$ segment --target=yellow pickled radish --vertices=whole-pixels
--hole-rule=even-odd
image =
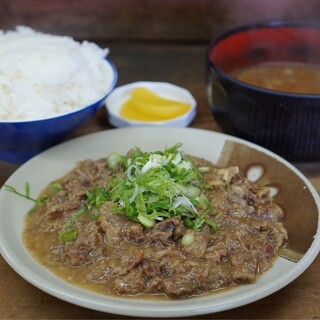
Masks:
[[[191,105],[183,102],[165,98],[160,96],[152,91],[143,87],[139,87],[134,89],[129,100],[124,104],[121,110],[121,115],[127,119],[145,121],[160,121],[167,120],[178,117],[186,113],[191,109]]]
[[[160,121],[157,118],[148,116],[149,115],[141,114],[141,113],[135,106],[132,102],[131,100],[127,100],[122,107],[120,114],[125,118],[132,120],[143,121]]]
[[[173,104],[182,105],[186,105],[183,102],[175,100],[165,98],[148,89],[144,87],[137,87],[131,92],[132,99],[137,100],[144,103],[149,104],[161,106],[170,106]]]

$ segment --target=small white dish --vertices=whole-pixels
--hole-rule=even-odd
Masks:
[[[121,86],[113,90],[107,98],[105,104],[108,113],[109,123],[114,126],[119,128],[126,127],[144,126],[169,127],[186,127],[192,122],[196,115],[197,109],[197,104],[195,99],[189,91],[183,88],[173,84],[165,82],[156,82],[140,81]],[[151,90],[157,94],[165,98],[172,99],[190,104],[191,110],[179,117],[173,118],[169,120],[159,121],[139,121],[127,119],[120,115],[123,104],[131,97],[132,91],[138,87],[144,87]]]

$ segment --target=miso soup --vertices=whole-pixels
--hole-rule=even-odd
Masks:
[[[231,74],[236,78],[242,81],[250,84],[268,89],[292,93],[313,94],[320,94],[320,65],[304,63],[272,63],[262,63],[236,70]]]

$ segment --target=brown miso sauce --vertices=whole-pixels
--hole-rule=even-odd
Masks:
[[[134,242],[123,237],[121,243],[109,243],[107,237],[95,238],[102,225],[95,230],[96,223],[90,225],[95,234],[88,232],[87,227],[91,220],[85,216],[77,220],[77,227],[80,235],[85,235],[79,245],[75,247],[72,242],[66,243],[60,242],[59,233],[78,207],[83,201],[81,197],[75,200],[81,202],[74,208],[68,205],[74,199],[70,195],[75,191],[81,194],[87,187],[82,184],[83,175],[78,172],[86,172],[90,170],[96,173],[90,180],[98,185],[106,182],[110,177],[110,169],[103,167],[96,171],[92,170],[92,163],[90,159],[82,162],[65,176],[57,180],[64,188],[62,193],[52,191],[50,185],[42,192],[39,198],[47,197],[46,204],[29,213],[26,217],[23,235],[23,241],[29,253],[42,265],[54,274],[68,283],[90,291],[109,296],[120,296],[129,298],[131,294],[136,298],[150,300],[158,300],[194,298],[204,295],[213,295],[235,289],[243,283],[255,281],[271,267],[277,257],[275,251],[269,258],[266,254],[264,261],[262,252],[258,260],[253,257],[252,263],[262,262],[254,277],[242,278],[238,276],[238,272],[234,268],[228,255],[233,255],[231,250],[215,263],[220,265],[216,269],[207,269],[208,274],[211,270],[216,270],[224,275],[216,285],[202,291],[197,286],[189,296],[166,297],[164,290],[157,290],[148,293],[143,286],[130,292],[118,293],[115,288],[116,280],[126,276],[132,269],[121,270],[121,265],[129,263],[132,256],[143,250],[147,263],[151,261],[161,262],[167,252],[161,253],[164,249],[160,246],[155,246],[153,242]],[[169,267],[174,268],[182,263],[192,262],[192,268],[201,268],[200,262],[204,268],[210,261],[215,268],[214,261],[199,257],[186,257],[182,259],[182,255],[177,254]],[[265,234],[257,239],[250,239],[250,250],[257,250],[257,255],[264,247],[264,241],[270,244],[268,234],[264,230]],[[218,187],[210,193],[216,203],[224,204],[226,193],[231,192]],[[243,223],[253,230],[256,230],[256,218],[251,222],[247,220],[238,220],[235,216],[233,224]],[[217,180],[222,182],[221,173],[215,173],[213,169],[206,177],[205,181]],[[232,238],[232,234],[236,231],[228,229],[229,224],[224,227],[225,236],[215,238],[222,241],[224,237]],[[204,165],[215,166],[206,161],[192,157],[198,167]],[[285,240],[286,234],[277,221],[274,227],[280,235],[281,231]],[[77,250],[79,261],[74,263],[69,262],[73,255],[74,250]],[[128,227],[128,223],[119,218],[114,221],[124,228]],[[94,243],[86,253],[86,245],[93,236]],[[198,281],[211,281],[212,277],[206,280],[206,274],[202,274]],[[179,253],[179,247],[173,247],[173,241],[169,258],[173,251]],[[96,160],[95,165],[104,164],[106,159]],[[161,274],[151,268],[150,276]],[[260,251],[254,247],[257,242],[261,247]],[[267,200],[266,209],[272,211]],[[206,234],[208,237],[213,234],[208,229]],[[243,188],[248,185],[243,181]],[[117,232],[110,236],[117,237]],[[232,269],[237,272],[232,276]],[[163,256],[156,257],[158,252]],[[230,205],[234,209],[234,201]],[[230,193],[235,197],[237,193]],[[225,212],[230,207],[225,207]],[[130,284],[132,278],[127,281]],[[105,211],[106,217],[109,212]],[[123,261],[122,255],[126,257]],[[58,204],[63,204],[60,208]]]
[[[117,295],[109,290],[108,289],[108,283],[103,281],[98,283],[87,278],[87,272],[93,267],[90,264],[79,267],[70,268],[70,267],[57,261],[53,261],[48,253],[51,245],[57,242],[57,234],[54,232],[50,233],[44,232],[39,232],[39,228],[32,227],[38,218],[36,215],[29,214],[26,219],[25,230],[23,234],[23,240],[27,248],[37,262],[45,267],[54,274],[68,283],[89,291],[112,297],[120,297],[129,299],[133,297],[129,295]],[[158,301],[179,300],[179,298],[173,298],[169,299],[163,294],[140,294],[132,296],[136,299]],[[198,298],[204,295],[215,295],[223,292],[227,292],[237,288],[241,285],[234,284],[227,287],[219,288],[208,293],[199,294],[195,295],[191,295],[188,299],[194,298]]]
[[[320,94],[320,65],[305,63],[283,63],[269,62],[254,65],[233,71],[231,75],[240,80],[249,84],[273,90],[292,93],[311,94]]]

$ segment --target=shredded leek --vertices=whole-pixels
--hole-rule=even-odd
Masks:
[[[188,232],[182,237],[182,238],[181,242],[183,246],[188,247],[186,246],[191,246],[194,242],[195,241],[194,236],[192,233]]]
[[[107,161],[108,166],[110,169],[114,169],[119,165],[121,165],[123,159],[121,155],[114,151],[108,156]]]
[[[111,203],[111,209],[116,212],[121,213],[147,227],[152,227],[156,222],[168,217],[181,216],[186,226],[195,230],[200,230],[206,221],[206,216],[210,209],[209,201],[206,196],[202,191],[202,172],[194,164],[183,152],[179,150],[181,143],[176,145],[163,151],[147,152],[143,152],[138,148],[133,149],[127,157],[120,156],[123,167],[117,172],[106,187],[109,191],[109,195],[108,199]]]

